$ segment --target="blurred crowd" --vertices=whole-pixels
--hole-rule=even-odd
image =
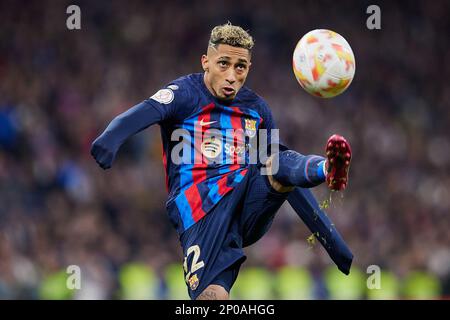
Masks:
[[[205,51],[211,27],[229,21],[248,29],[256,41],[247,85],[268,100],[280,130],[280,136],[292,148],[302,153],[322,155],[326,139],[333,133],[343,134],[350,141],[354,153],[349,186],[343,194],[330,194],[324,185],[313,190],[320,201],[332,198],[327,212],[355,254],[354,267],[366,275],[368,265],[376,265],[402,281],[414,272],[425,274],[437,284],[433,297],[450,295],[450,91],[450,54],[448,39],[450,3],[442,1],[412,1],[407,4],[381,3],[381,30],[367,30],[367,1],[262,2],[258,1],[78,1],[81,11],[81,30],[68,30],[66,25],[68,1],[0,1],[0,299],[32,299],[51,297],[52,287],[45,280],[64,271],[71,264],[82,269],[82,288],[74,297],[98,299],[127,298],[124,288],[125,270],[147,269],[158,289],[151,298],[170,298],[167,288],[167,269],[183,262],[176,232],[165,215],[166,195],[159,128],[153,127],[134,137],[123,146],[112,169],[104,172],[89,155],[90,143],[116,115],[150,96],[165,84],[182,75],[201,71],[200,58]],[[291,69],[292,50],[303,34],[316,28],[329,28],[343,35],[351,45],[356,58],[356,76],[348,91],[336,98],[324,100],[309,96],[297,83]],[[273,274],[287,267],[297,267],[310,273],[317,288],[324,279],[323,272],[333,264],[320,245],[308,243],[309,232],[289,206],[285,204],[278,214],[270,231],[261,241],[246,249],[248,258],[242,269],[254,267]],[[331,287],[312,296],[318,298],[333,298]],[[185,291],[180,267],[180,289]],[[398,297],[408,296],[400,291]]]

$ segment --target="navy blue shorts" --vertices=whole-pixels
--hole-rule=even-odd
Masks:
[[[279,193],[270,186],[267,176],[260,174],[260,169],[255,165],[250,165],[245,177],[239,185],[222,199],[211,212],[182,234],[180,240],[183,248],[184,260],[183,264],[186,282],[191,299],[195,299],[208,285],[215,284],[222,286],[229,292],[237,277],[240,266],[246,258],[242,248],[252,244],[258,240],[267,232],[271,225],[275,214],[286,199],[289,193]]]

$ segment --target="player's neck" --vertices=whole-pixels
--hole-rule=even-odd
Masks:
[[[206,71],[203,75],[203,83],[206,90],[213,99],[221,104],[226,105],[230,105],[234,100],[235,99],[229,100],[224,100],[217,97],[212,87],[207,79],[207,76]]]
[[[208,80],[207,82],[207,75],[206,71],[203,75],[203,82],[205,86],[209,92],[213,97],[217,99],[217,97],[215,95],[211,85],[210,84]]]

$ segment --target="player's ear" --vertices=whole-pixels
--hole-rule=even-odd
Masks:
[[[208,72],[209,70],[209,63],[208,56],[204,54],[203,54],[201,58],[202,67],[205,72]]]

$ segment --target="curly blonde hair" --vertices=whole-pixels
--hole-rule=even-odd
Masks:
[[[215,26],[212,30],[209,42],[209,46],[216,48],[220,44],[226,44],[231,46],[244,48],[250,51],[254,45],[254,41],[247,31],[238,26],[234,26],[229,22],[222,25]]]

